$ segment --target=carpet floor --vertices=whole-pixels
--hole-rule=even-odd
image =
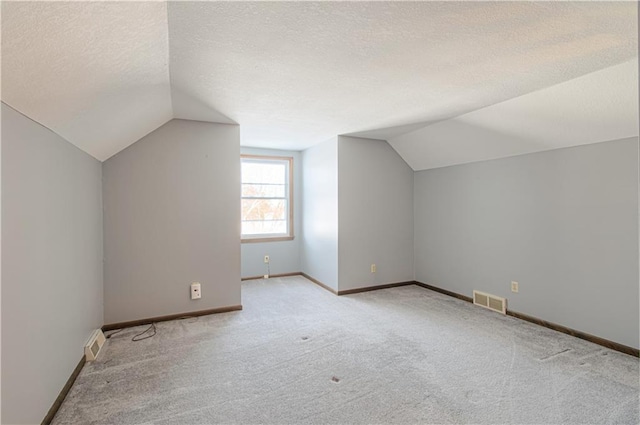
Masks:
[[[97,361],[86,364],[55,418],[53,424],[261,424],[392,424],[442,424],[459,423],[492,424],[639,424],[639,359],[597,345],[498,313],[413,285],[338,297],[299,276],[243,282],[243,311],[158,323],[156,337],[133,343],[130,338],[147,327],[128,328],[109,339]]]

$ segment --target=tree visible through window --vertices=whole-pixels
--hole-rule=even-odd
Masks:
[[[293,238],[292,223],[292,158],[257,156],[243,155],[241,159],[242,185],[242,204],[241,208],[242,240],[246,242],[255,241],[262,241],[266,239],[289,239]]]

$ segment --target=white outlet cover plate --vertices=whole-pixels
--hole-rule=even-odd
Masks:
[[[200,299],[201,297],[201,287],[200,283],[196,282],[195,282],[191,284],[191,299]]]

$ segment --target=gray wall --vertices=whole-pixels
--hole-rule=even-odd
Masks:
[[[104,277],[105,285],[105,323],[111,323],[236,305],[240,304],[240,170],[239,126],[180,120],[172,120],[103,163],[103,182],[105,253]],[[191,300],[189,287],[194,280],[202,283],[202,300]]]
[[[415,174],[415,274],[417,280],[469,296],[477,289],[508,298],[509,309],[638,348],[639,344],[638,207],[638,139],[634,138],[419,172]],[[510,292],[511,280],[520,282],[519,294]]]
[[[302,176],[301,163],[301,154],[297,151],[289,151],[265,149],[260,149],[241,147],[241,154],[293,157],[294,217],[294,239],[290,241],[279,241],[259,243],[242,243],[241,250],[241,277],[252,277],[265,275],[267,269],[264,263],[264,255],[270,255],[270,274],[276,274],[300,272],[301,268],[300,258],[302,211],[302,191],[301,180]]]
[[[301,270],[305,273],[336,290],[338,289],[338,156],[337,137],[303,151],[302,156],[302,214],[303,218],[302,229]]]
[[[83,355],[83,348],[92,331],[103,324],[101,164],[52,132],[2,103],[2,407],[2,423],[29,424],[40,423]]]
[[[344,290],[413,280],[413,171],[386,141],[340,136],[338,140],[339,212],[339,290]],[[376,264],[377,272],[371,274],[371,264]]]

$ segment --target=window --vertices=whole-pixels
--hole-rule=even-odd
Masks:
[[[293,168],[293,158],[246,155],[241,155],[241,182],[242,186],[241,211],[242,242],[258,242],[293,239],[293,186],[292,182]]]

